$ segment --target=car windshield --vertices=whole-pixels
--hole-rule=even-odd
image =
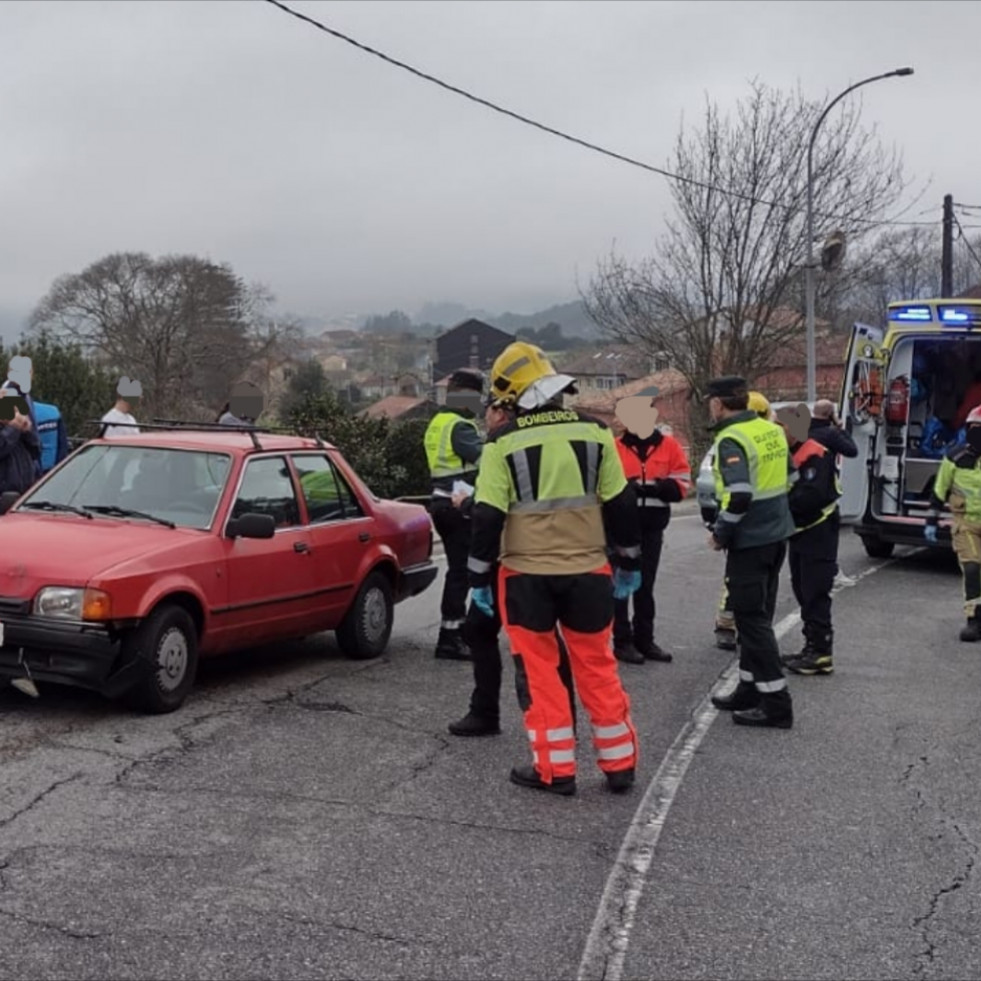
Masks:
[[[94,509],[100,516],[117,517],[121,520],[154,520],[192,529],[209,529],[231,466],[230,456],[211,452],[101,444],[82,449],[25,498],[17,509],[42,510]]]

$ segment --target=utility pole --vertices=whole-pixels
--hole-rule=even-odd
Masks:
[[[944,198],[943,203],[942,262],[942,277],[941,296],[946,299],[953,295],[953,227],[954,222],[953,201],[952,195],[947,194]]]

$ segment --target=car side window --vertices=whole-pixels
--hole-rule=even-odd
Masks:
[[[364,513],[360,503],[352,488],[336,464],[330,461],[336,477],[345,509],[345,516],[349,518],[356,517],[362,517]]]
[[[299,475],[302,492],[304,496],[311,523],[319,523],[360,516],[361,510],[348,484],[329,458],[320,454],[294,455],[293,462]]]
[[[233,518],[249,513],[267,514],[274,517],[277,527],[286,527],[299,524],[299,509],[291,476],[284,457],[271,457],[247,461],[243,480],[231,513]]]

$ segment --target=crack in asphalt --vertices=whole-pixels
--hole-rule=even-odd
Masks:
[[[25,805],[4,818],[0,819],[0,830],[4,829],[19,818],[30,811],[53,792],[63,786],[81,778],[86,774],[78,772],[68,777],[57,780],[35,796]]]
[[[285,921],[306,926],[316,926],[336,931],[354,933],[372,940],[398,943],[406,947],[427,947],[433,945],[433,941],[416,938],[408,938],[396,935],[390,935],[339,921],[329,920],[321,920],[305,916],[295,915],[286,911],[256,910],[250,906],[254,912],[264,915],[272,914]]]
[[[118,788],[129,793],[180,795],[216,795],[226,798],[261,801],[306,803],[352,810],[373,817],[389,818],[435,825],[458,827],[479,831],[496,831],[508,834],[547,838],[556,841],[589,846],[595,848],[597,857],[611,862],[609,844],[574,835],[563,835],[538,827],[517,827],[477,821],[466,821],[368,806],[346,798],[332,798],[283,792],[237,791],[225,788],[216,788],[186,785],[175,792],[151,785],[137,786],[130,785]]]
[[[921,788],[914,787],[917,815],[930,805],[938,812],[938,820],[942,827],[941,832],[930,836],[931,840],[940,841],[947,835],[946,828],[951,829],[966,849],[968,853],[960,871],[955,872],[949,882],[934,892],[929,900],[927,911],[912,921],[913,929],[919,931],[924,947],[917,957],[913,970],[915,976],[922,977],[930,966],[936,962],[940,946],[932,937],[935,923],[945,899],[963,888],[972,877],[978,860],[979,847],[964,831],[955,819],[949,816],[942,800],[931,805]],[[909,785],[917,764],[928,765],[930,759],[924,754],[907,766],[900,780],[904,784]]]
[[[100,939],[106,935],[101,933],[77,930],[66,925],[51,921],[36,918],[9,910],[0,908],[0,915],[15,922],[57,932],[72,939],[83,940]]]

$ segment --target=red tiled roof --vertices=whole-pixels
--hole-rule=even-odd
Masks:
[[[586,411],[607,412],[612,414],[619,399],[642,393],[646,388],[657,387],[657,398],[665,397],[688,387],[688,383],[683,374],[674,368],[650,374],[627,383],[615,389],[599,393],[591,392],[580,398],[575,399],[573,405]]]
[[[384,398],[365,409],[362,414],[373,419],[386,417],[390,419],[396,419],[408,412],[425,404],[428,400],[423,398],[393,395]]]

